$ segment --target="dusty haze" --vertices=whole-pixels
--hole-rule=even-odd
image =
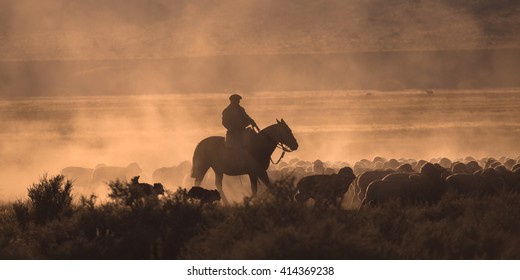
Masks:
[[[445,1],[420,0],[358,1],[321,0],[317,1],[255,1],[161,0],[110,0],[106,1],[52,0],[43,2],[32,0],[1,0],[0,55],[2,59],[87,59],[162,58],[180,56],[195,56],[282,53],[304,53],[358,51],[492,48],[515,47],[520,43],[518,32],[519,24],[519,2],[512,0],[490,1],[475,1],[471,0]]]
[[[52,0],[43,2],[34,0],[1,0],[0,6],[0,93],[7,96],[90,95],[121,95],[146,93],[323,90],[355,90],[364,89],[397,90],[412,88],[461,88],[518,87],[520,67],[520,6],[518,1],[510,0],[495,1],[485,0],[436,1],[432,0],[348,1],[331,0],[309,1],[217,1],[113,0],[104,1]]]
[[[224,135],[220,115],[230,92],[240,92],[244,97],[244,106],[262,127],[274,123],[276,118],[284,118],[293,130],[302,148],[289,157],[350,162],[376,156],[413,158],[452,157],[519,156],[514,140],[520,131],[515,116],[519,110],[518,91],[520,84],[520,5],[515,0],[405,1],[227,1],[105,0],[101,1],[57,0],[0,0],[0,177],[0,199],[14,199],[26,194],[26,188],[45,172],[54,174],[66,166],[94,167],[98,164],[124,166],[137,161],[143,169],[143,180],[149,179],[153,170],[189,159],[197,142],[208,135]],[[434,89],[434,96],[424,95],[426,89]]]
[[[453,160],[470,156],[478,158],[507,156],[515,159],[520,153],[516,140],[520,135],[520,121],[510,117],[520,111],[520,94],[519,90],[439,91],[427,96],[422,89],[396,92],[337,91],[303,92],[269,92],[241,93],[244,97],[242,104],[262,128],[276,122],[276,118],[286,120],[301,145],[298,151],[286,156],[286,160],[296,157],[305,160],[342,161],[351,165],[363,158],[372,159],[376,157],[426,159],[448,157]],[[92,168],[101,163],[111,166],[126,166],[132,162],[138,162],[143,170],[142,179],[149,182],[153,171],[160,167],[177,165],[184,160],[190,160],[196,144],[205,137],[213,135],[224,135],[225,131],[221,124],[221,113],[228,103],[228,93],[210,93],[113,97],[88,97],[14,98],[1,101],[0,111],[4,124],[0,139],[1,175],[4,179],[1,184],[2,199],[11,199],[24,195],[28,186],[46,172],[55,174],[68,165]],[[272,157],[276,160],[280,153],[277,149]]]

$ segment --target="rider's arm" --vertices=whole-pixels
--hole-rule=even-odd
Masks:
[[[247,125],[251,125],[255,128],[259,130],[260,130],[258,126],[254,120],[245,112],[245,109],[241,108],[241,111],[243,115],[244,120],[246,121]]]
[[[252,125],[254,129],[255,128],[257,128],[255,129],[260,130],[258,126],[254,120],[246,114],[247,120],[248,120],[248,124]]]

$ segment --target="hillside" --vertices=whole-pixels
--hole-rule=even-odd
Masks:
[[[440,0],[389,0],[385,1],[369,0],[241,1],[177,0],[102,0],[85,1],[75,0],[49,0],[44,3],[33,0],[2,0],[0,4],[0,96],[39,95],[103,95],[153,93],[294,90],[342,90],[346,89],[391,90],[426,88],[465,88],[520,87],[520,54],[520,2],[516,0]]]
[[[520,88],[520,48],[515,49],[412,51],[392,51],[313,54],[237,55],[151,59],[68,60],[20,61],[0,61],[0,96],[91,95],[121,95],[151,93],[259,91],[340,90],[393,90],[416,89],[445,89]]]
[[[440,1],[432,0],[345,1],[339,0],[239,1],[180,0],[176,1],[156,0],[146,1],[132,0],[128,1],[116,0],[102,1],[52,0],[43,2],[31,0],[3,0],[0,5],[0,60],[28,60],[169,58],[183,56],[196,56],[261,54],[330,53],[361,51],[512,48],[520,46],[520,3],[515,0],[444,0]]]

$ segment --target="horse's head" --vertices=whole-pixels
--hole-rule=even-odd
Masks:
[[[277,120],[278,131],[279,135],[279,140],[281,144],[289,148],[290,150],[288,151],[294,151],[298,149],[298,143],[293,134],[292,131],[282,118],[281,121]]]

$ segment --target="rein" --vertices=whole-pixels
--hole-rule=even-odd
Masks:
[[[272,143],[276,143],[276,148],[282,149],[283,152],[282,153],[279,159],[275,162],[273,160],[270,155],[270,159],[271,163],[276,164],[277,164],[281,161],[284,156],[286,152],[292,152],[292,150],[290,148],[283,144],[271,138],[268,134],[264,134],[264,138],[265,137]]]
[[[270,156],[270,161],[274,164],[276,165],[277,164],[281,161],[284,156],[286,152],[292,152],[292,150],[281,143],[277,143],[276,148],[282,149],[283,151],[279,159],[275,162],[273,161],[271,157]]]

